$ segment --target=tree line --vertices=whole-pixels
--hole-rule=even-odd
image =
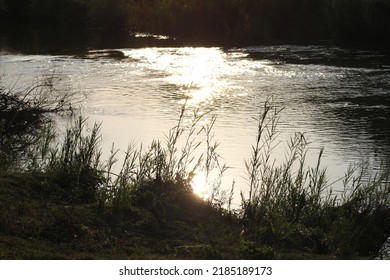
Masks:
[[[255,43],[259,44],[274,43],[312,43],[322,41],[328,41],[339,44],[356,45],[373,45],[385,47],[390,47],[390,40],[388,35],[390,28],[390,0],[384,0],[120,0],[114,1],[102,0],[0,0],[0,11],[2,30],[12,28],[17,25],[33,27],[46,26],[69,31],[108,30],[136,31],[163,34],[185,39],[190,42],[206,42],[220,44],[240,44]]]

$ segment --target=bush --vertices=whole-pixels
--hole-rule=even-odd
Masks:
[[[70,88],[57,85],[59,81],[56,76],[52,74],[36,82],[32,85],[23,89],[19,89],[14,87],[8,89],[3,85],[0,76],[0,168],[9,170],[15,168],[25,168],[35,164],[34,160],[39,160],[31,154],[37,155],[36,151],[40,145],[44,145],[53,140],[53,128],[49,114],[52,113],[72,113],[74,106],[82,100],[75,97],[76,92]]]

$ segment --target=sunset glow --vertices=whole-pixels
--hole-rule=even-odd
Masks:
[[[209,191],[207,185],[207,179],[205,175],[201,172],[198,172],[193,178],[191,182],[192,183],[192,187],[195,194],[204,199],[209,195]]]

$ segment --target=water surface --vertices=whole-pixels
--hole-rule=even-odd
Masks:
[[[285,157],[286,141],[297,132],[305,133],[306,140],[311,142],[308,163],[314,164],[320,149],[325,148],[322,164],[328,168],[329,183],[342,177],[350,164],[368,163],[373,170],[378,169],[380,165],[390,154],[390,58],[383,53],[372,51],[358,51],[333,47],[315,46],[257,46],[237,49],[207,48],[136,48],[116,49],[123,55],[119,56],[103,55],[103,52],[81,56],[30,55],[7,53],[0,55],[0,66],[4,73],[3,82],[8,85],[30,84],[32,80],[52,73],[61,78],[64,84],[70,84],[82,94],[86,93],[88,97],[82,105],[83,115],[94,121],[103,122],[104,147],[107,151],[113,141],[123,151],[131,141],[148,145],[154,139],[163,140],[169,129],[176,125],[182,105],[187,102],[186,122],[190,122],[192,111],[197,110],[201,113],[209,112],[200,123],[205,125],[215,113],[218,117],[214,128],[215,140],[220,141],[219,154],[231,169],[226,172],[224,183],[228,188],[234,177],[237,190],[246,190],[244,159],[250,158],[250,150],[255,138],[257,122],[253,119],[259,114],[265,100],[272,96],[278,108],[284,108],[280,116],[278,145],[275,149],[275,158],[279,160]]]

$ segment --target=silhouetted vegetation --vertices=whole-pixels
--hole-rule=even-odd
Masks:
[[[29,87],[21,89],[15,85],[11,88],[7,88],[3,85],[0,76],[0,166],[17,169],[18,168],[25,168],[28,163],[23,161],[27,157],[31,157],[31,152],[43,137],[47,137],[46,141],[51,141],[53,136],[48,129],[51,127],[51,119],[48,114],[52,114],[73,113],[73,107],[83,100],[75,96],[75,91],[68,87],[64,88],[58,85],[59,81],[54,74],[42,79],[37,81]]]
[[[22,127],[18,134],[33,137],[34,141],[23,145],[11,134],[1,135],[8,145],[0,145],[1,157],[9,160],[8,149],[14,142],[20,148],[11,155],[12,160],[0,161],[0,259],[25,259],[166,259],[315,259],[388,257],[388,252],[379,250],[390,234],[390,169],[387,164],[371,179],[367,181],[367,169],[352,168],[345,174],[343,191],[337,194],[327,182],[326,170],[321,167],[322,150],[315,166],[308,166],[305,160],[308,146],[304,135],[297,133],[289,142],[285,160],[279,163],[271,160],[276,138],[279,114],[283,111],[268,100],[261,109],[258,118],[258,128],[250,157],[246,162],[249,192],[241,194],[241,205],[237,208],[230,207],[234,190],[221,185],[220,179],[227,167],[219,161],[218,142],[213,139],[212,132],[216,117],[202,125],[204,115],[194,112],[191,124],[184,124],[183,119],[186,108],[182,108],[178,122],[168,133],[165,141],[155,141],[148,147],[130,145],[118,167],[117,155],[121,152],[113,146],[108,160],[102,160],[100,126],[96,124],[89,128],[85,119],[77,116],[71,126],[58,137],[51,122],[27,123],[33,130]],[[25,94],[14,94],[12,90],[1,89],[7,98],[0,99],[0,108],[8,114],[9,95],[13,97],[13,104],[24,104],[14,114],[3,117],[3,122],[10,123],[20,114],[36,107],[34,102],[25,103]],[[192,190],[192,181],[196,172],[203,172],[211,193],[202,199]],[[202,157],[196,159],[193,152],[201,147],[205,149]],[[198,140],[199,134],[205,134],[205,144]],[[35,117],[43,118],[46,113]],[[46,99],[52,95],[45,93]]]
[[[183,0],[120,0],[116,1],[100,0],[5,0],[0,2],[2,30],[10,38],[17,30],[19,38],[27,36],[23,29],[35,34],[33,38],[49,43],[44,34],[62,34],[57,40],[66,46],[76,36],[79,45],[98,44],[100,36],[108,33],[104,40],[111,38],[113,45],[128,42],[129,33],[140,32],[169,35],[177,38],[184,44],[207,44],[230,45],[282,43],[309,43],[328,42],[351,45],[389,47],[390,41],[388,34],[390,27],[390,2],[386,0],[225,0],[197,0],[193,1]]]

